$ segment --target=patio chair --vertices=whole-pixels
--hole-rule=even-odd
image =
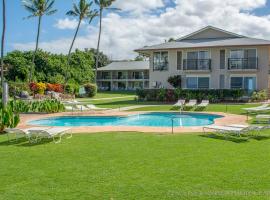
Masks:
[[[199,108],[206,108],[209,104],[209,100],[202,100],[202,102],[196,106]]]
[[[68,131],[72,128],[60,127],[55,127],[57,128],[52,128],[44,130],[29,130],[29,134],[31,135],[35,135],[37,138],[36,142],[37,142],[43,138],[51,139],[52,138],[55,144],[56,143],[60,143],[62,139],[62,136],[68,133]],[[72,132],[69,132],[70,136],[67,138],[71,138],[72,136]],[[57,141],[56,139],[59,135],[59,139]]]
[[[179,99],[176,104],[173,105],[176,107],[181,107],[185,105],[186,101],[183,99]]]
[[[184,106],[189,107],[193,107],[197,105],[197,100],[191,99],[193,100],[191,100]]]

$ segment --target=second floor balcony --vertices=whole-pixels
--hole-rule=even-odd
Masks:
[[[228,70],[257,70],[258,68],[258,58],[256,57],[252,57],[248,58],[229,58],[228,61]]]
[[[203,70],[207,71],[210,71],[211,69],[211,59],[184,59],[183,62],[183,70],[189,71],[189,70],[191,71],[195,70],[195,71],[199,70],[200,72],[200,70],[205,71]]]

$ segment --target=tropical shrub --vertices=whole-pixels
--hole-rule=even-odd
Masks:
[[[68,83],[70,84],[66,84],[65,88],[65,92],[69,94],[73,94],[77,96],[79,94],[79,90],[80,86],[76,84]]]
[[[5,129],[6,128],[14,128],[19,124],[20,120],[19,114],[15,111],[15,103],[14,101],[10,101],[7,106],[4,109],[1,105],[0,110],[0,132],[2,133]]]
[[[259,91],[255,91],[253,92],[251,97],[251,101],[255,102],[267,100],[268,99],[268,95],[266,90],[263,90]]]
[[[63,85],[61,84],[53,84],[47,83],[46,85],[46,89],[47,91],[51,91],[59,93],[63,93],[64,92]]]
[[[41,82],[36,84],[37,89],[37,93],[40,94],[44,94],[44,93],[46,89],[46,84]]]
[[[30,89],[28,83],[18,82],[9,82],[9,95],[12,96],[19,96],[22,91],[26,91],[26,92],[30,93]]]
[[[85,91],[88,97],[94,97],[96,95],[97,91],[97,86],[95,84],[89,83],[84,85]]]
[[[30,102],[22,101],[18,100],[20,101],[16,101],[16,105],[14,108],[15,111],[19,113],[30,113],[28,112],[37,113],[52,113],[63,112],[65,109],[63,104],[59,101],[55,100],[50,100],[38,101]]]
[[[233,101],[239,101],[241,98],[245,93],[245,91],[243,90],[216,89],[206,90],[198,90],[178,89],[180,88],[172,90],[170,89],[146,89],[144,90],[140,89],[136,92],[139,99],[139,100],[154,101],[158,100],[159,101],[172,101],[170,102],[176,101],[180,98],[188,100],[192,99],[196,99],[199,101],[206,99],[213,103],[218,102],[227,101],[225,100],[229,99]]]
[[[181,75],[174,75],[176,76],[172,76],[168,78],[168,83],[171,85],[175,88],[181,88]]]

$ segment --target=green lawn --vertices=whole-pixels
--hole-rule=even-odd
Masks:
[[[0,169],[1,186],[0,191],[0,200],[32,200],[63,199],[67,200],[80,199],[248,199],[269,199],[270,193],[270,158],[270,133],[265,132],[259,137],[248,138],[244,137],[240,138],[232,137],[226,138],[216,135],[164,135],[158,134],[154,135],[138,133],[115,133],[75,135],[72,139],[66,140],[59,144],[47,143],[31,146],[26,142],[22,142],[10,144],[6,142],[6,137],[0,135],[0,152],[1,156]]]

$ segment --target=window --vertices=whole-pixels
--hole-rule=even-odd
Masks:
[[[186,81],[186,85],[187,89],[209,89],[210,85],[210,78],[208,77],[187,77]]]
[[[253,91],[256,90],[256,77],[231,77],[231,89],[244,89],[249,91]]]
[[[178,52],[177,53],[177,70],[181,70],[182,66],[182,52],[180,51]]]
[[[188,70],[196,70],[209,69],[210,67],[209,57],[209,52],[207,51],[195,51],[193,52],[187,52],[187,61],[186,63]]]
[[[154,64],[153,69],[155,71],[159,71],[168,70],[168,52],[154,52],[153,61],[153,66]]]
[[[198,77],[198,89],[209,89],[209,77]]]
[[[197,89],[197,77],[187,77],[187,84],[186,84],[188,89]]]
[[[220,69],[225,69],[225,50],[220,50]]]
[[[232,50],[230,51],[229,68],[232,69],[256,69],[257,67],[257,50],[255,49],[240,49],[238,50]]]

